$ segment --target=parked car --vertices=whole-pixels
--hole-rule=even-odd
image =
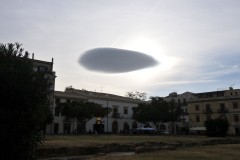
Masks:
[[[146,127],[140,127],[142,128],[137,128],[133,130],[133,133],[138,134],[156,134],[157,132],[158,131],[154,128],[148,127],[144,128]]]

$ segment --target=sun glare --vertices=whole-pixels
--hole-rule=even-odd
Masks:
[[[164,52],[164,51],[158,43],[157,45],[157,42],[153,40],[146,38],[142,37],[140,38],[136,38],[128,41],[125,45],[126,48],[137,51],[147,54],[152,56],[158,60],[160,60],[161,56]]]
[[[158,75],[168,71],[169,70],[177,63],[178,59],[168,56],[165,50],[164,51],[164,46],[163,46],[156,40],[144,37],[137,37],[139,38],[128,39],[130,40],[126,41],[121,45],[123,49],[131,50],[140,52],[151,56],[156,59],[159,63],[157,66],[150,68],[148,68],[132,72],[131,73],[131,77],[134,79],[138,78],[139,82],[138,80],[139,83],[145,82],[153,78]]]

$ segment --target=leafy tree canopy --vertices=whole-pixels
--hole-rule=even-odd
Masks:
[[[41,131],[52,119],[51,113],[49,107],[49,100],[47,96],[50,94],[49,85],[50,85],[48,79],[44,77],[44,73],[33,71],[33,66],[32,61],[28,57],[28,52],[24,52],[20,44],[16,43],[17,44],[0,44],[0,96],[1,100],[0,111],[0,140],[2,148],[0,156],[0,159],[34,159],[34,149],[43,141],[44,137]]]
[[[105,108],[98,104],[93,102],[77,101],[70,101],[72,102],[63,103],[61,104],[61,108],[62,114],[69,118],[73,119],[77,119],[79,122],[86,123],[86,121],[91,119],[94,117],[103,117],[109,113],[110,111],[110,109],[109,108]]]
[[[144,100],[142,101],[146,100],[146,95],[147,97],[146,93],[143,92],[143,93],[136,91],[134,92],[128,92],[126,93],[126,97],[133,98],[131,99]]]
[[[174,122],[176,115],[176,111],[174,102],[167,102],[160,97],[151,97],[151,103],[143,103],[138,105],[138,107],[133,108],[134,113],[133,118],[138,121],[142,123],[153,122],[157,129],[159,130],[159,127],[161,123],[171,121],[173,120]]]

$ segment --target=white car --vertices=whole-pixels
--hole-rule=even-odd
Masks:
[[[147,127],[146,128],[142,127],[140,128],[138,128],[134,129],[133,133],[144,134],[156,134],[157,132],[155,128]]]

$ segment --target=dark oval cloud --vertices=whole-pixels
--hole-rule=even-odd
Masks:
[[[81,65],[90,70],[103,72],[108,73],[120,73],[133,71],[150,67],[157,65],[158,63],[154,58],[150,56],[140,52],[133,51],[121,49],[111,48],[97,48],[86,51],[81,57],[80,56],[79,62]]]

